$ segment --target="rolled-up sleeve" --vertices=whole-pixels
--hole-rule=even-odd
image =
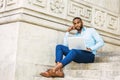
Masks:
[[[96,45],[95,43],[95,45],[90,47],[92,51],[93,50],[97,50],[104,45],[104,42],[102,38],[94,28],[92,28],[92,35],[95,40]]]

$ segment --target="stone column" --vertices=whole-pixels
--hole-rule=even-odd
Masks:
[[[71,22],[74,17],[78,16],[82,18],[86,27],[92,27],[96,29],[102,36],[105,41],[105,46],[101,49],[98,51],[102,52],[106,52],[119,51],[120,49],[120,21],[119,10],[118,6],[120,5],[116,3],[120,0],[114,0],[115,3],[117,7],[113,8],[108,8],[107,5],[112,5],[112,0],[103,0],[99,1],[97,0],[93,0],[96,2],[91,2],[91,0],[1,0],[0,3],[0,53],[0,80],[34,80],[34,76],[36,76],[36,72],[39,67],[40,69],[40,65],[53,65],[54,63],[55,48],[56,44],[60,44],[63,42],[63,38],[64,34],[68,27],[68,26],[72,24],[72,22]]]

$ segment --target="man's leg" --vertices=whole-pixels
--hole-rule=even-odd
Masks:
[[[77,55],[76,51],[74,49],[70,50],[69,51],[68,50],[62,50],[63,49],[68,49],[66,47],[59,45],[56,49],[60,50],[59,51],[59,54],[57,53],[58,56],[57,57],[60,57],[60,54],[62,57],[64,54],[63,51],[67,51],[69,52],[66,53],[65,56],[66,55],[64,59],[63,60],[60,58],[62,60],[58,60],[59,63],[53,68],[53,70],[54,72],[64,67],[64,66],[72,61],[73,61],[73,60]],[[61,47],[62,47],[62,48],[61,49]],[[61,55],[61,54],[62,54],[63,55]],[[57,58],[57,59],[58,59],[59,58]]]
[[[74,58],[75,60],[75,56],[76,57],[78,53],[77,54],[75,49],[70,50],[69,52],[61,62],[63,65],[63,67],[72,61],[73,61]]]
[[[57,45],[56,48],[56,58],[55,62],[58,63],[56,62],[61,62],[63,58],[63,54],[64,55],[66,56],[69,52],[69,51],[68,47],[67,47],[63,45]]]
[[[63,67],[62,63],[60,63],[63,58],[63,55],[67,55],[69,51],[68,47],[67,47],[63,45],[57,45],[56,48],[56,66],[53,67],[53,68],[39,74],[45,77],[57,77],[55,76],[60,77],[64,77],[64,74],[62,70],[62,65]]]
[[[91,52],[83,50],[77,50],[76,52],[80,54],[77,56],[76,57],[73,61],[79,63],[93,63],[95,58],[95,55]]]
[[[63,64],[63,67],[72,61],[74,61],[78,63],[87,63],[95,61],[94,60],[94,54],[92,54],[92,52],[81,50],[71,49],[73,50],[69,50],[71,51],[67,54],[69,55],[65,55],[67,56],[60,62]]]

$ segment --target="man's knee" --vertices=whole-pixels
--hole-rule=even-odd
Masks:
[[[71,49],[71,51],[75,52],[77,50],[75,49]]]
[[[56,47],[56,49],[61,49],[63,46],[64,45],[58,44]]]
[[[73,50],[69,51],[73,53],[76,54],[76,49],[72,49]]]

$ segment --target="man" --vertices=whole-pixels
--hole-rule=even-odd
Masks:
[[[76,16],[73,20],[73,26],[69,27],[67,31],[64,40],[65,38],[64,43],[64,45],[57,45],[56,48],[56,58],[55,63],[56,61],[56,66],[54,66],[54,67],[50,69],[45,72],[41,72],[43,73],[39,74],[45,77],[64,77],[64,74],[62,68],[64,67],[72,61],[79,63],[90,63],[94,62],[95,55],[97,50],[104,45],[104,41],[103,40],[100,36],[96,31],[94,28],[87,28],[83,26],[83,23],[81,18],[77,17]],[[83,37],[85,41],[86,47],[87,50],[79,50],[75,49],[69,50],[69,48],[67,46],[67,38],[69,34],[70,30],[71,31],[73,30],[77,30],[77,33],[74,35],[78,37],[78,36]],[[65,57],[63,60],[63,55],[65,55]]]

